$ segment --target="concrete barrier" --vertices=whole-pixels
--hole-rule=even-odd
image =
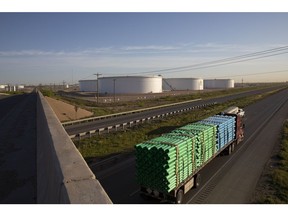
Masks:
[[[71,140],[53,111],[41,93],[38,91],[37,106],[37,203],[46,204],[46,203],[61,204],[111,204],[112,202],[100,184]]]

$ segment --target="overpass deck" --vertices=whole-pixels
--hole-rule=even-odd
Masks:
[[[4,98],[0,99],[0,177],[0,203],[12,203],[31,204],[36,203],[36,141],[37,143],[36,134],[36,94],[33,93],[28,95],[22,95]]]
[[[28,94],[6,97],[0,97],[0,203],[7,204],[43,204],[49,203],[58,204],[62,203],[69,204],[103,204],[112,203],[100,184],[71,140],[54,113],[41,93],[37,92]]]

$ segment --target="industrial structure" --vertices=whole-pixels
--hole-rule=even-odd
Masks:
[[[204,89],[223,89],[234,88],[234,80],[230,79],[206,79],[208,80],[204,80]]]
[[[97,90],[97,80],[79,80],[79,85],[80,91],[87,92],[96,92]]]
[[[197,78],[168,78],[164,79],[163,77],[163,89],[164,91],[177,90],[203,90],[203,79]]]
[[[99,78],[98,82],[99,86],[99,92],[102,94],[133,94],[156,93],[162,93],[162,76],[117,76],[115,77],[103,77]],[[97,80],[80,80],[79,83],[80,91],[97,91]]]
[[[120,76],[118,77],[107,77],[99,78],[99,88],[100,93],[106,93],[110,94],[114,93],[119,94],[132,94],[134,93],[138,94],[149,93],[161,93],[162,91],[162,77],[160,76]]]
[[[25,86],[21,84],[22,85],[16,85],[4,84],[0,84],[0,91],[7,91],[12,92],[24,90]]]
[[[0,90],[5,91],[8,86],[9,85],[0,84]]]
[[[162,76],[116,76],[114,77],[101,77],[97,79],[93,80],[79,80],[80,91],[87,92],[98,92],[102,94],[135,94],[158,93],[162,93],[162,91],[175,91],[192,90],[215,89],[223,89],[234,88],[234,80],[230,79],[212,79],[204,80],[200,78],[162,78]]]

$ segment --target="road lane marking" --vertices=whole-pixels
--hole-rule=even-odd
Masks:
[[[137,190],[133,192],[129,195],[130,197],[135,195],[136,193],[140,191],[140,189],[137,189]]]

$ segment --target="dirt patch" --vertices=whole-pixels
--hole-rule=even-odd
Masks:
[[[54,99],[49,97],[45,97],[49,104],[52,108],[58,118],[61,122],[79,119],[92,116],[93,114],[92,112],[88,111],[78,107],[79,108],[75,108],[75,106],[64,102],[59,100]]]

